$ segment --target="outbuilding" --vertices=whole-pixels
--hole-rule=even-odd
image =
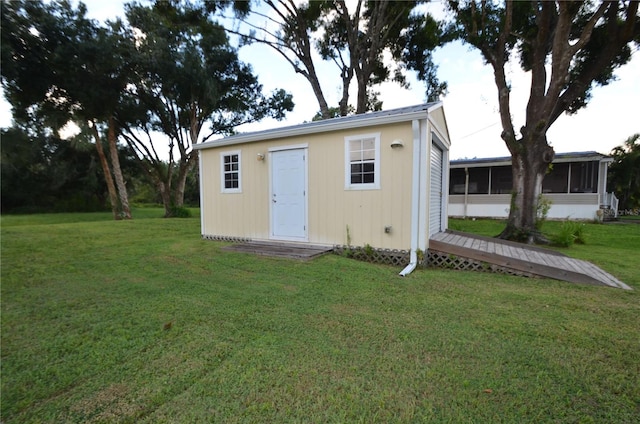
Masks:
[[[411,252],[411,263],[415,263],[417,253],[427,251],[430,236],[447,229],[447,217],[450,140],[442,102],[435,102],[415,106],[319,121],[293,126],[236,135],[195,145],[199,158],[202,238],[231,241],[257,241],[299,243],[326,246],[347,245],[382,250],[406,250]]]

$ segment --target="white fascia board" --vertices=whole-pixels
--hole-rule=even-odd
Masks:
[[[454,163],[450,162],[450,169],[467,168],[473,168],[501,166],[511,166],[512,163],[511,160],[501,160],[503,161],[480,162]]]
[[[552,163],[583,162],[589,162],[594,161],[605,162],[605,163],[613,161],[613,158],[604,156],[599,154],[598,155],[578,157],[563,157],[554,159]]]
[[[486,160],[480,159],[476,162],[471,161],[460,163],[451,163],[450,166],[452,169],[465,168],[472,168],[502,166],[511,166],[512,162],[510,158],[496,158],[499,160]],[[599,154],[593,154],[595,155],[581,156],[567,156],[555,157],[552,163],[586,162],[597,161],[607,163],[612,162],[613,158]]]
[[[238,135],[193,145],[193,149],[197,150],[225,146],[292,137],[334,131],[338,131],[348,129],[352,129],[403,122],[410,122],[417,119],[423,119],[428,117],[429,110],[419,111],[393,115],[367,117],[364,114],[360,119],[354,120],[335,121],[330,120],[300,125]]]

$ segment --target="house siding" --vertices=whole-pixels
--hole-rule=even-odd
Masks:
[[[242,193],[220,193],[220,153],[229,150],[229,146],[214,147],[201,150],[203,192],[202,197],[202,236],[214,236],[270,240],[270,174],[269,149],[279,149],[288,146],[307,146],[308,191],[307,195],[308,229],[308,243],[330,245],[347,243],[347,226],[352,245],[370,245],[377,248],[408,249],[410,245],[410,224],[412,168],[412,131],[410,121],[401,123],[306,135],[237,145],[232,148],[241,151],[242,162],[240,168],[242,183]],[[344,137],[380,132],[380,190],[345,190],[345,172]],[[396,139],[403,140],[404,148],[393,149],[389,146]],[[266,155],[264,161],[256,160],[259,153]],[[389,225],[392,232],[384,232]]]
[[[598,203],[599,196],[597,193],[591,194],[561,194],[545,193],[544,196],[551,201],[551,207],[548,213],[548,218],[555,219],[596,219],[596,212],[599,208]],[[473,217],[507,218],[509,213],[510,195],[501,194],[491,195],[478,195],[476,194],[467,196],[467,205],[466,216]],[[453,217],[461,217],[465,216],[464,206],[465,200],[465,195],[449,195],[449,215]]]

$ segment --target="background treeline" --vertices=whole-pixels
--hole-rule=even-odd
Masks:
[[[0,149],[1,213],[79,212],[108,211],[110,207],[105,179],[96,150],[86,133],[64,140],[51,131],[26,129],[17,125],[0,131]],[[119,144],[118,148],[123,174],[132,204],[161,204],[162,200],[152,181],[147,178],[130,148],[123,144]],[[196,171],[191,171],[187,179],[184,201],[186,206],[199,206],[198,182],[198,175]]]

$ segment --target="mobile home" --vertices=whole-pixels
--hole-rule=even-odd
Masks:
[[[608,165],[612,162],[612,158],[592,151],[585,152],[563,153],[556,154],[549,171],[542,182],[542,194],[552,203],[547,217],[558,219],[599,219],[617,216],[617,199],[614,194],[606,191]],[[450,162],[449,215],[453,217],[491,217],[504,218],[508,216],[512,187],[511,157],[455,160]]]

